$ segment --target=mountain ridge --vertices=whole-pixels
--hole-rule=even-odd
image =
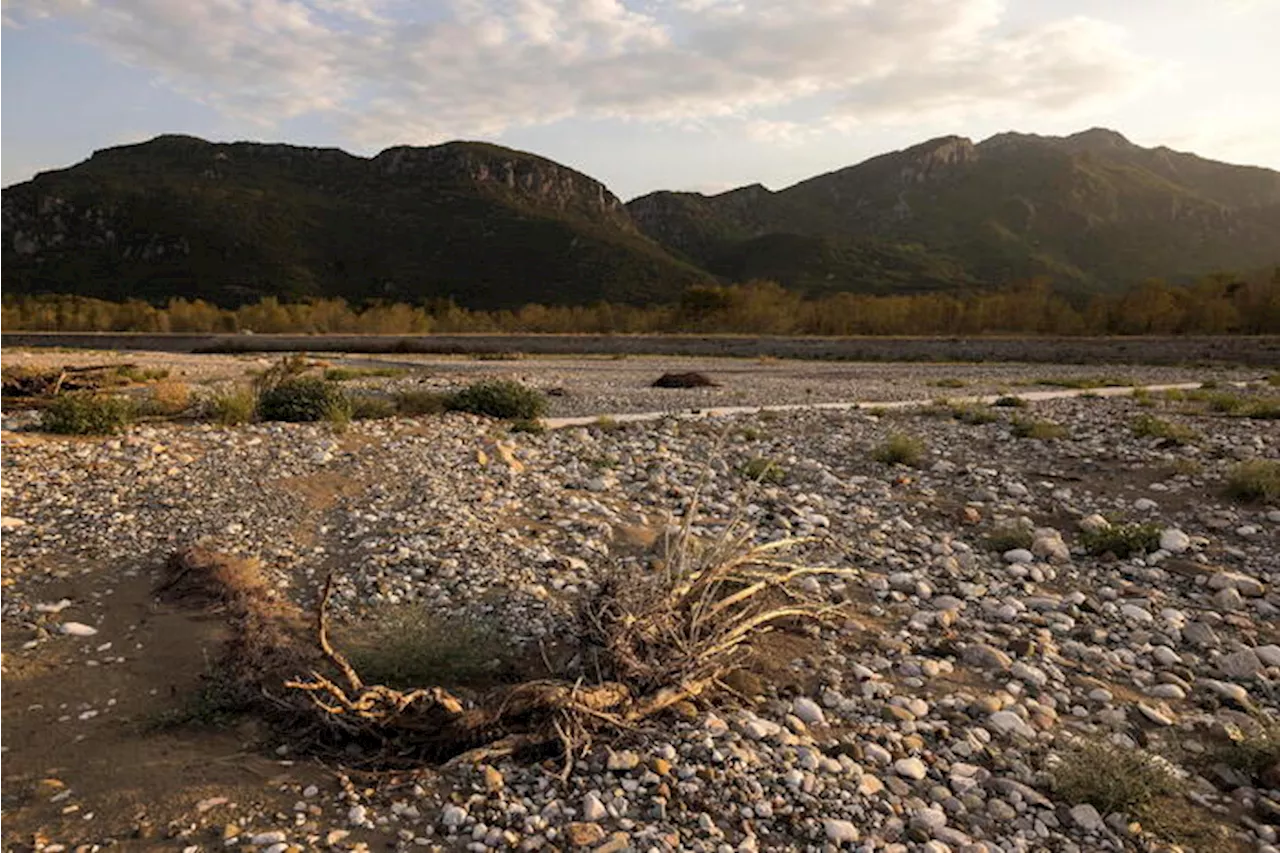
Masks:
[[[15,292],[63,292],[114,299],[186,296],[232,305],[269,295],[292,299],[326,296],[420,302],[449,298],[469,307],[502,308],[533,302],[566,304],[674,302],[690,284],[768,278],[807,292],[889,293],[984,288],[1047,275],[1062,292],[1083,294],[1117,289],[1152,276],[1181,280],[1218,270],[1260,268],[1280,261],[1280,171],[1221,163],[1163,147],[1142,148],[1112,129],[1092,128],[1066,137],[1004,132],[977,142],[950,134],[811,177],[774,191],[757,182],[715,194],[657,191],[623,203],[602,181],[545,157],[480,141],[456,141],[428,147],[392,146],[370,157],[280,143],[216,142],[175,134],[96,151],[87,160],[3,189],[3,254],[8,283]]]

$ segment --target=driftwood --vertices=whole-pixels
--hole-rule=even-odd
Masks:
[[[121,372],[136,369],[135,364],[113,364],[111,365],[67,366],[55,370],[45,371],[17,368],[6,370],[3,375],[3,392],[6,397],[51,397],[65,391],[92,390],[123,384],[127,381],[121,377]]]

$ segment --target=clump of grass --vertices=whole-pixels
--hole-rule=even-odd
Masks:
[[[409,416],[435,415],[442,414],[447,410],[448,395],[440,392],[424,390],[399,391],[393,399],[397,411],[401,414]]]
[[[351,411],[350,403],[342,391],[318,378],[298,377],[284,380],[261,393],[258,400],[258,413],[261,419],[268,421],[311,422],[326,420],[337,423],[350,419]]]
[[[1023,419],[1019,418],[1012,421],[1012,431],[1014,436],[1020,438],[1030,438],[1040,440],[1051,440],[1067,438],[1069,434],[1067,429],[1056,422],[1044,420]]]
[[[1240,414],[1248,405],[1248,400],[1242,395],[1226,392],[1221,392],[1208,395],[1204,398],[1207,408],[1211,411],[1229,415]]]
[[[1185,425],[1176,423],[1148,414],[1141,414],[1132,420],[1130,424],[1133,435],[1138,438],[1154,438],[1161,439],[1176,445],[1192,444],[1198,441],[1200,437],[1196,431]]]
[[[405,604],[379,613],[372,625],[362,623],[359,634],[345,638],[351,647],[347,654],[351,663],[366,681],[403,689],[411,689],[430,684],[482,687],[495,685],[512,679],[517,654],[504,640],[504,635],[493,626],[462,618],[442,616],[419,604]]]
[[[1220,385],[1219,381],[1212,379],[1201,382],[1200,389],[1209,390],[1217,389]]]
[[[873,458],[882,463],[891,465],[898,464],[915,467],[920,464],[926,450],[926,446],[923,441],[918,438],[902,433],[894,433],[873,452]]]
[[[542,416],[548,410],[545,396],[535,389],[511,380],[492,380],[474,384],[447,396],[445,405],[449,411],[459,411],[505,419],[534,419]]]
[[[1151,408],[1155,406],[1156,402],[1151,392],[1145,388],[1135,388],[1131,395],[1137,405],[1146,408]]]
[[[163,380],[169,378],[170,370],[162,368],[141,368],[131,365],[125,365],[116,368],[117,375],[123,379],[137,383],[143,383]]]
[[[1096,740],[1080,742],[1061,754],[1057,763],[1050,771],[1053,791],[1068,802],[1093,805],[1101,815],[1119,812],[1141,819],[1146,811],[1163,798],[1182,794],[1184,785],[1166,763],[1144,750]]]
[[[211,667],[202,677],[196,690],[182,698],[178,706],[153,715],[143,721],[143,730],[150,732],[161,732],[187,728],[200,729],[220,729],[232,726],[251,709],[252,703],[247,701],[243,691],[234,682],[230,674]]]
[[[508,429],[512,432],[534,434],[538,435],[543,434],[548,430],[544,422],[538,419],[518,419],[511,422]]]
[[[257,398],[252,389],[244,386],[238,386],[214,394],[208,401],[209,418],[220,425],[233,426],[248,423],[254,420],[257,407]]]
[[[523,352],[515,351],[509,352],[484,352],[471,354],[470,358],[475,361],[489,362],[500,361],[516,361],[523,360],[527,357]]]
[[[1105,376],[1101,377],[1058,377],[1040,378],[1034,381],[1037,385],[1070,389],[1092,389],[1104,387],[1122,387],[1136,385],[1135,381],[1130,378],[1122,377]]]
[[[1023,398],[1012,395],[1004,395],[997,398],[992,404],[997,407],[1018,408],[1024,408],[1028,406],[1028,402]]]
[[[114,434],[124,431],[133,423],[137,415],[137,406],[126,398],[88,393],[72,393],[56,397],[41,413],[41,427],[48,432],[71,435],[93,435]]]
[[[1229,497],[1246,502],[1273,502],[1280,501],[1280,460],[1262,459],[1252,459],[1238,464],[1232,468],[1227,477],[1226,492]]]
[[[782,466],[775,461],[764,457],[755,457],[746,462],[740,469],[740,473],[745,477],[754,481],[773,484],[780,484],[785,480],[786,474]]]
[[[337,367],[327,369],[324,374],[325,380],[333,382],[341,382],[364,378],[395,377],[404,375],[407,371],[402,368],[385,367],[377,368],[359,368]]]
[[[954,377],[945,377],[931,383],[934,387],[949,388],[962,388],[968,385],[967,381]]]
[[[980,425],[992,423],[997,421],[1001,418],[987,406],[979,404],[957,405],[953,409],[953,417],[963,423],[974,425]]]
[[[1183,402],[1188,399],[1187,392],[1183,389],[1178,389],[1166,389],[1162,394],[1163,399],[1169,402]]]
[[[1213,763],[1222,763],[1245,774],[1251,781],[1258,782],[1265,771],[1280,763],[1280,720],[1257,717],[1245,727],[1233,729],[1230,742],[1210,752]]]
[[[162,380],[151,386],[144,408],[147,413],[164,416],[172,416],[182,413],[191,407],[193,398],[191,388],[187,383],[167,380]]]
[[[603,415],[596,418],[592,425],[595,428],[604,432],[612,432],[621,429],[623,425],[616,419],[607,415]]]
[[[1268,397],[1250,399],[1239,414],[1243,417],[1258,420],[1273,420],[1280,419],[1280,398]]]
[[[1030,549],[1033,543],[1033,534],[1031,529],[1023,526],[1012,524],[1006,524],[993,529],[985,539],[986,547],[990,550],[1002,554],[1014,549]]]
[[[351,409],[350,416],[352,420],[374,420],[392,418],[397,414],[397,408],[394,402],[386,398],[366,394],[352,396],[349,400]]]
[[[1138,554],[1145,554],[1156,550],[1159,546],[1161,525],[1153,523],[1128,523],[1113,525],[1103,530],[1082,532],[1080,541],[1089,553],[1096,555],[1110,553],[1122,559]]]
[[[1194,476],[1203,473],[1203,466],[1197,459],[1183,458],[1175,459],[1168,467],[1169,475],[1175,475]]]

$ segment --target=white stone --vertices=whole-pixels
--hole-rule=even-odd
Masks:
[[[454,804],[449,804],[444,807],[441,814],[441,824],[447,828],[457,828],[463,825],[466,821],[468,816],[466,810]]]
[[[1099,830],[1103,825],[1102,818],[1094,806],[1087,804],[1081,804],[1071,808],[1070,813],[1073,822],[1080,828],[1090,832]]]
[[[859,829],[850,821],[834,819],[823,819],[824,829],[827,840],[837,845],[856,843],[860,837]]]
[[[9,530],[18,528],[23,526],[27,523],[21,519],[13,517],[4,516],[0,518],[0,529]]]
[[[1165,528],[1160,535],[1159,544],[1161,549],[1174,554],[1185,553],[1191,546],[1191,538],[1178,528]]]
[[[821,707],[814,701],[806,697],[797,697],[793,702],[793,711],[796,717],[808,725],[825,724],[825,715]]]
[[[923,779],[927,774],[927,768],[919,758],[913,757],[898,759],[894,764],[894,770],[898,775],[917,780]]]
[[[1022,548],[1018,548],[1009,550],[1003,554],[1004,561],[1011,564],[1029,564],[1035,560],[1035,555],[1029,550]]]
[[[1108,529],[1111,527],[1111,523],[1103,516],[1095,513],[1080,520],[1078,523],[1080,530],[1087,533],[1099,533]]]
[[[1149,705],[1145,703],[1139,702],[1137,706],[1139,710],[1147,720],[1157,725],[1164,726],[1169,726],[1174,724],[1174,720],[1171,714],[1162,709]]]
[[[1158,508],[1158,503],[1150,498],[1143,497],[1136,499],[1133,503],[1133,509],[1144,512],[1149,512]]]
[[[1018,734],[1027,737],[1034,737],[1034,732],[1022,718],[1012,711],[997,711],[987,718],[987,726],[1002,735]]]
[[[582,808],[583,819],[589,822],[597,822],[603,820],[608,817],[608,812],[605,806],[595,793],[589,793],[584,797]]]
[[[60,626],[60,632],[66,635],[80,637],[88,637],[98,634],[98,629],[88,625],[78,622],[71,621],[64,623]]]
[[[1260,661],[1267,667],[1280,667],[1280,646],[1272,644],[1256,647],[1253,651]]]

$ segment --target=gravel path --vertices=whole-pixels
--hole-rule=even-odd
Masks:
[[[1276,423],[1185,411],[1180,402],[1119,397],[1045,400],[972,424],[933,412],[793,411],[508,435],[500,425],[465,415],[357,423],[341,436],[320,425],[142,427],[121,438],[82,441],[4,432],[3,613],[10,661],[54,652],[126,661],[144,652],[105,650],[84,631],[106,631],[111,592],[73,598],[62,610],[46,597],[51,584],[151,571],[172,549],[195,542],[264,559],[281,590],[308,606],[324,573],[339,567],[339,621],[410,602],[501,629],[512,644],[561,639],[574,601],[620,561],[642,553],[701,489],[701,530],[744,514],[763,540],[814,535],[797,556],[857,570],[853,578],[818,582],[817,592],[849,606],[845,621],[816,635],[798,635],[759,677],[736,685],[745,698],[715,711],[692,707],[595,751],[562,783],[543,766],[513,761],[429,770],[414,782],[281,787],[294,813],[238,801],[169,828],[173,849],[451,849],[1030,851],[1161,849],[1161,837],[1181,833],[1183,849],[1276,851],[1280,766],[1249,775],[1205,757],[1280,708],[1280,507],[1227,501],[1221,487],[1240,459],[1280,459]],[[1000,385],[1072,369],[980,365],[913,366],[908,380],[888,366],[713,364],[724,386],[672,408],[698,407],[751,388],[751,403],[994,392]],[[1070,799],[1053,786],[1053,769],[1082,737],[1159,758],[1186,787],[1161,814],[1181,809],[1195,820],[1155,822]],[[708,368],[704,361],[634,359],[615,364],[430,361],[433,382],[496,372],[572,389],[559,414],[653,409],[657,391],[636,387],[664,370]],[[1084,532],[1110,523],[1151,523],[1159,546],[1126,558],[1088,552]],[[83,696],[85,710],[28,710],[68,737],[95,736],[115,715],[103,697]],[[121,841],[116,816],[99,809],[44,845]],[[919,437],[926,449],[917,468],[875,461],[875,450],[897,432]],[[1188,444],[1134,436],[1131,421],[1150,413],[1197,432]],[[1055,439],[1018,438],[1014,418],[1054,420],[1067,434]],[[778,483],[754,484],[740,472],[754,458],[778,465]],[[1126,370],[1149,382],[1205,378],[1203,371]],[[1025,547],[991,550],[991,535],[1025,529]],[[970,384],[944,393],[928,383],[951,375]],[[75,766],[60,771],[75,798]],[[806,395],[805,375],[825,384]],[[24,746],[5,738],[10,759]]]

